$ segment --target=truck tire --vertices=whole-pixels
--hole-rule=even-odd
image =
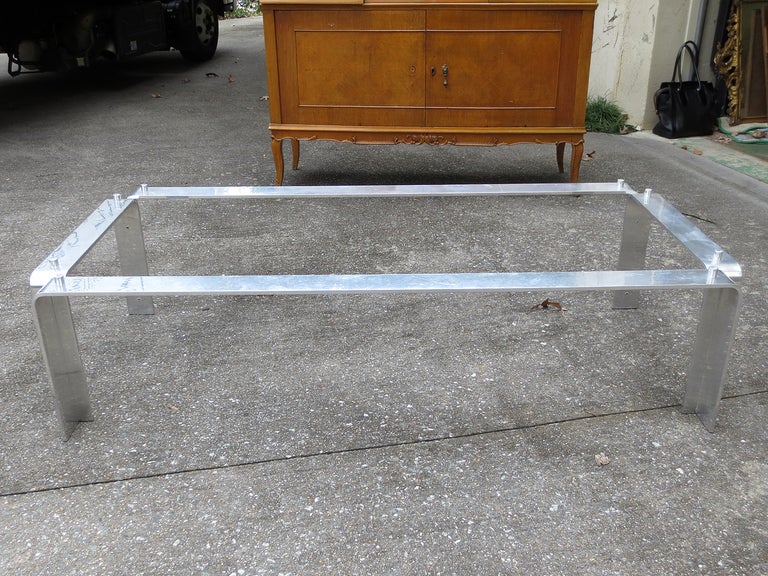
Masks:
[[[217,48],[219,33],[219,26],[217,14],[213,8],[211,0],[190,0],[191,16],[191,25],[189,29],[184,31],[184,43],[179,47],[182,57],[192,62],[201,62],[209,60],[213,57]]]

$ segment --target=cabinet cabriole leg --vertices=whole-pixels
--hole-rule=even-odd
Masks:
[[[560,173],[564,173],[564,154],[566,142],[558,142],[556,145],[556,153],[557,163],[558,169]]]
[[[273,137],[272,140],[271,145],[275,167],[275,185],[278,186],[282,185],[284,173],[284,161],[282,147],[282,141]]]
[[[579,172],[583,154],[584,146],[584,141],[580,141],[572,144],[571,149],[570,179],[570,183],[578,183],[579,179]]]
[[[291,144],[292,158],[292,169],[297,171],[300,157],[300,144],[297,138],[290,139]]]

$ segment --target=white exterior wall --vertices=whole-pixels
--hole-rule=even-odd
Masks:
[[[589,90],[590,96],[603,96],[619,105],[628,114],[630,123],[649,130],[657,121],[653,103],[653,95],[661,82],[670,80],[677,50],[684,41],[695,38],[701,0],[604,0],[599,3],[595,16],[595,21]],[[709,61],[718,8],[718,0],[709,0],[704,36],[701,43],[700,71],[703,79],[712,79]],[[684,69],[685,80],[689,73]]]

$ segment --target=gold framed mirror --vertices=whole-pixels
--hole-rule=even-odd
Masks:
[[[725,41],[718,47],[714,57],[715,68],[718,74],[725,82],[727,98],[727,113],[731,125],[749,122],[765,122],[768,118],[768,0],[731,0],[731,4],[726,27]]]

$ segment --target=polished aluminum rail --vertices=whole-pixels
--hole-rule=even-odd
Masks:
[[[713,431],[726,376],[727,363],[737,321],[740,299],[737,281],[743,273],[739,264],[668,202],[650,190],[638,193],[621,180],[614,183],[584,184],[390,186],[300,187],[151,187],[143,185],[125,199],[117,194],[103,203],[31,273],[30,285],[38,290],[34,298],[35,319],[65,438],[69,437],[78,422],[92,419],[89,395],[70,307],[70,298],[92,296],[125,296],[131,314],[154,314],[153,296],[169,295],[283,295],[432,292],[475,292],[547,290],[571,291],[596,290],[613,291],[615,308],[637,308],[640,290],[701,289],[704,294],[682,410],[697,413],[707,429]],[[616,195],[627,197],[617,269],[596,271],[488,273],[188,276],[149,276],[138,204],[154,199],[190,198],[201,199],[231,198],[272,199],[370,198],[374,197],[561,196]],[[701,262],[701,268],[689,270],[644,270],[650,226],[653,220],[662,226]],[[121,276],[69,276],[70,271],[110,228],[115,229]]]

